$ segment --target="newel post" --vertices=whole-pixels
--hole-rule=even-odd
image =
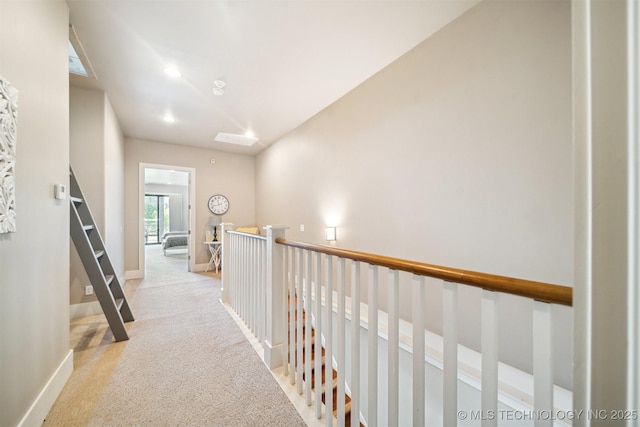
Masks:
[[[271,369],[275,369],[283,364],[283,344],[286,337],[285,325],[286,321],[286,292],[284,263],[285,247],[275,242],[276,238],[285,237],[285,231],[288,227],[280,225],[269,225],[265,227],[267,240],[266,283],[266,335],[263,343],[265,364]]]
[[[231,264],[230,239],[226,232],[229,231],[234,230],[234,223],[221,223],[221,259],[221,271],[222,293],[222,301],[226,304],[230,303],[229,293],[231,288],[232,274]]]

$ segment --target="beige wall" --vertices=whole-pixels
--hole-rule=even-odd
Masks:
[[[120,279],[124,279],[124,137],[114,111],[108,98],[105,94],[104,101],[104,198],[105,212],[103,237],[113,268]]]
[[[338,246],[443,265],[567,285],[573,282],[570,1],[524,1],[518,2],[484,1],[259,155],[256,161],[256,202],[258,223],[288,224],[287,237],[324,244],[322,233],[326,224],[337,225]],[[527,370],[531,370],[530,311],[525,303],[514,298],[502,298],[500,316],[519,319],[501,330],[501,359]],[[461,292],[461,341],[478,349],[479,324],[473,292]],[[568,310],[558,310],[561,330],[555,339],[556,351],[571,361],[571,318]],[[561,385],[570,386],[570,365],[556,366]],[[432,330],[440,331],[439,309],[433,308],[427,315]],[[410,297],[403,291],[406,307]],[[430,296],[440,298],[437,289]]]
[[[184,146],[179,146],[156,142],[133,139],[126,139],[125,148],[125,202],[126,210],[125,233],[126,237],[125,248],[125,267],[127,271],[136,271],[143,270],[144,266],[140,265],[138,253],[139,247],[138,229],[139,223],[138,204],[139,182],[139,167],[140,163],[194,168],[196,177],[195,202],[191,205],[195,208],[196,224],[191,228],[195,243],[195,264],[206,263],[209,258],[207,248],[199,242],[204,241],[208,218],[212,215],[207,208],[208,198],[217,193],[226,195],[230,202],[230,209],[223,217],[223,222],[232,222],[238,225],[253,225],[255,221],[255,157]],[[215,164],[211,164],[210,158],[215,158]]]
[[[69,352],[69,200],[54,200],[52,187],[57,183],[68,184],[69,142],[68,60],[67,53],[68,31],[68,10],[64,1],[16,1],[0,0],[0,74],[19,89],[16,173],[16,197],[17,233],[0,234],[0,410],[0,426],[15,426],[22,419]]]
[[[73,169],[103,239],[112,264],[117,275],[121,280],[124,276],[124,138],[118,122],[109,100],[104,92],[74,87],[70,87],[70,158]],[[85,296],[84,289],[90,282],[75,248],[72,243],[70,251],[70,298],[71,304],[95,301],[95,295]]]

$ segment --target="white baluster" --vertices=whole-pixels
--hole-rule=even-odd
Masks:
[[[302,250],[296,250],[297,254],[298,264],[296,283],[297,293],[296,291],[297,299],[297,308],[296,312],[297,324],[297,391],[300,396],[303,392],[303,288],[304,266],[304,262]]]
[[[421,427],[425,425],[425,313],[424,313],[426,298],[425,280],[424,276],[413,275],[413,305],[412,309],[413,329],[413,425],[417,427]]]
[[[238,299],[238,268],[240,253],[239,255],[237,240],[235,235],[231,235],[232,244],[233,250],[233,267],[230,291],[232,294],[232,305],[236,313],[239,314]]]
[[[238,285],[239,291],[239,297],[238,301],[239,307],[239,314],[242,320],[246,323],[245,308],[245,278],[246,270],[239,265],[239,281]],[[238,240],[240,256],[239,260],[242,259],[246,259],[246,253],[245,242],[238,236]]]
[[[551,304],[537,301],[533,301],[533,364],[534,386],[534,410],[537,414],[541,411],[553,411],[553,368],[551,306]],[[552,426],[552,421],[551,417],[537,417],[535,421],[535,427]]]
[[[246,248],[247,252],[245,256],[247,256],[249,269],[246,270],[246,293],[247,297],[246,302],[247,302],[246,311],[246,322],[253,334],[254,331],[252,322],[253,318],[254,310],[253,303],[253,293],[254,287],[253,276],[255,271],[254,260],[255,262],[255,257],[253,253],[253,241],[243,236],[243,240],[244,240],[246,244]]]
[[[297,360],[296,356],[297,352],[296,344],[297,330],[297,322],[296,309],[297,301],[296,274],[297,270],[296,255],[296,250],[290,247],[290,280],[291,286],[290,297],[290,305],[289,316],[290,326],[289,330],[290,350],[290,357],[289,357],[291,368],[291,375],[290,380],[291,384],[296,384],[297,368]]]
[[[443,421],[445,426],[452,426],[457,425],[457,370],[458,360],[457,349],[458,345],[457,318],[457,301],[458,285],[454,283],[444,282],[443,293],[443,339],[444,343],[443,362],[443,368],[444,386],[443,397],[444,401],[443,408]]]
[[[337,345],[337,370],[338,374],[337,401],[337,417],[339,426],[344,426],[345,412],[345,355],[346,351],[345,346],[345,330],[346,304],[345,300],[346,294],[345,290],[346,274],[345,258],[339,258],[338,263],[339,267],[338,286],[338,325],[337,332],[338,336]]]
[[[498,313],[497,309],[498,297],[498,293],[490,291],[482,290],[481,313],[481,348],[482,366],[481,405],[482,413],[486,415],[481,422],[483,427],[497,426],[498,366]],[[493,413],[495,416],[488,416]]]
[[[285,315],[282,320],[285,325],[285,331],[288,330],[289,332],[285,338],[284,341],[283,353],[285,358],[283,372],[285,376],[290,375],[290,366],[292,358],[290,342],[291,338],[290,337],[293,330],[292,325],[290,320],[293,316],[289,299],[292,294],[290,288],[290,283],[289,279],[290,275],[289,267],[290,263],[289,256],[289,248],[284,245],[283,258],[283,266],[284,272],[283,277],[284,281],[283,285],[283,289],[285,289],[285,294],[283,304],[285,308]]]
[[[264,327],[266,322],[265,309],[264,288],[265,272],[263,268],[264,262],[263,241],[257,239],[257,254],[258,260],[257,264],[258,268],[257,278],[258,276],[257,285],[257,300],[258,304],[257,315],[257,324],[258,340],[263,343],[264,335]]]
[[[352,261],[351,294],[351,360],[350,364],[351,370],[351,426],[355,427],[359,426],[360,400],[360,293],[360,262],[356,261]]]
[[[305,402],[309,407],[311,404],[312,390],[311,386],[312,382],[312,368],[311,370],[312,360],[311,356],[312,354],[312,305],[311,303],[312,299],[311,292],[312,288],[311,279],[312,270],[311,259],[311,251],[305,251],[306,266],[305,275],[305,293],[304,297],[305,317],[304,319],[305,327]]]
[[[325,299],[326,317],[325,356],[325,361],[326,365],[325,374],[325,403],[326,413],[325,418],[327,427],[333,427],[333,421],[333,359],[334,355],[333,350],[333,264],[333,256],[327,256],[326,263],[326,274]]]
[[[323,334],[322,319],[322,262],[322,257],[320,251],[315,254],[315,308],[314,312],[315,316],[315,386],[315,414],[317,419],[320,419],[322,415],[322,403],[321,399],[322,383],[322,338]]]
[[[397,426],[399,417],[399,272],[396,270],[389,270],[388,291],[389,317],[388,366],[388,387],[389,391],[388,414],[388,425],[393,426]]]
[[[368,423],[369,427],[376,427],[378,423],[378,416],[377,412],[378,402],[378,267],[374,265],[369,265],[368,285],[368,383]]]
[[[223,302],[232,306],[231,301],[231,293],[230,295],[232,279],[232,262],[236,262],[237,258],[232,253],[229,236],[232,236],[226,232],[233,229],[233,224],[229,223],[222,223],[221,226],[221,260],[222,268],[221,272],[222,292],[222,296]]]
[[[241,268],[239,260],[241,260],[244,255],[242,251],[242,243],[237,235],[235,236],[236,242],[238,255],[236,267],[237,271],[236,282],[235,280],[237,291],[236,300],[237,298],[236,306],[236,310],[239,316],[242,318],[243,312],[242,295],[243,297],[242,274],[243,269]]]

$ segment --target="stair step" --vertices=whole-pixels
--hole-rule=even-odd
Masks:
[[[115,276],[113,275],[108,275],[106,276],[105,277],[106,285],[109,286],[112,282]]]
[[[70,196],[70,198],[73,203],[80,204],[83,202],[83,199],[79,197]]]
[[[124,303],[124,298],[118,298],[114,301],[116,301],[116,306],[118,310],[119,311],[120,311]]]
[[[337,404],[338,372],[332,368],[332,378],[331,383],[333,406],[333,416],[337,418],[338,411]],[[315,328],[311,325],[311,345],[312,349],[311,358],[312,362],[311,371],[311,389],[315,390],[315,338]],[[326,367],[325,348],[322,347],[322,372],[321,397],[322,401],[326,406]],[[305,367],[306,361],[306,324],[303,323],[302,331],[303,339],[303,344],[302,348],[303,360],[302,367],[303,365],[302,379],[304,382],[306,375],[306,371]],[[344,425],[347,426],[351,424],[351,397],[345,393],[345,410]],[[295,348],[294,353],[297,362],[297,331],[294,341]],[[296,329],[297,327],[297,317],[298,309],[297,303],[294,314],[296,321]],[[303,307],[302,314],[302,318],[306,319],[306,312]],[[291,313],[289,311],[288,318],[290,319]],[[362,427],[362,422],[358,424]],[[287,322],[288,326],[291,323]],[[287,307],[290,307],[288,303]]]
[[[83,228],[85,231],[93,230],[94,228],[94,226],[92,225],[84,225]]]
[[[104,255],[104,251],[102,250],[97,250],[99,251],[95,251],[94,254],[97,259],[103,256]]]

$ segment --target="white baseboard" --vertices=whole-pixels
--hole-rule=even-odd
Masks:
[[[207,270],[208,264],[209,263],[204,263],[200,264],[195,264],[193,271],[194,272],[204,272]],[[215,271],[215,267],[213,268],[209,268],[209,272]],[[217,270],[220,271],[220,270],[221,269]]]
[[[192,272],[203,272],[206,270],[207,266],[207,264],[195,264],[193,269]]]
[[[70,319],[75,319],[84,317],[91,316],[103,313],[102,307],[100,305],[99,301],[94,301],[90,302],[70,305]]]
[[[141,270],[135,270],[133,271],[127,271],[126,270],[124,278],[126,282],[126,280],[140,279],[144,278],[144,272]]]
[[[18,427],[37,427],[41,426],[54,403],[73,371],[73,350],[69,350],[63,360],[44,387],[22,419],[18,424]]]

